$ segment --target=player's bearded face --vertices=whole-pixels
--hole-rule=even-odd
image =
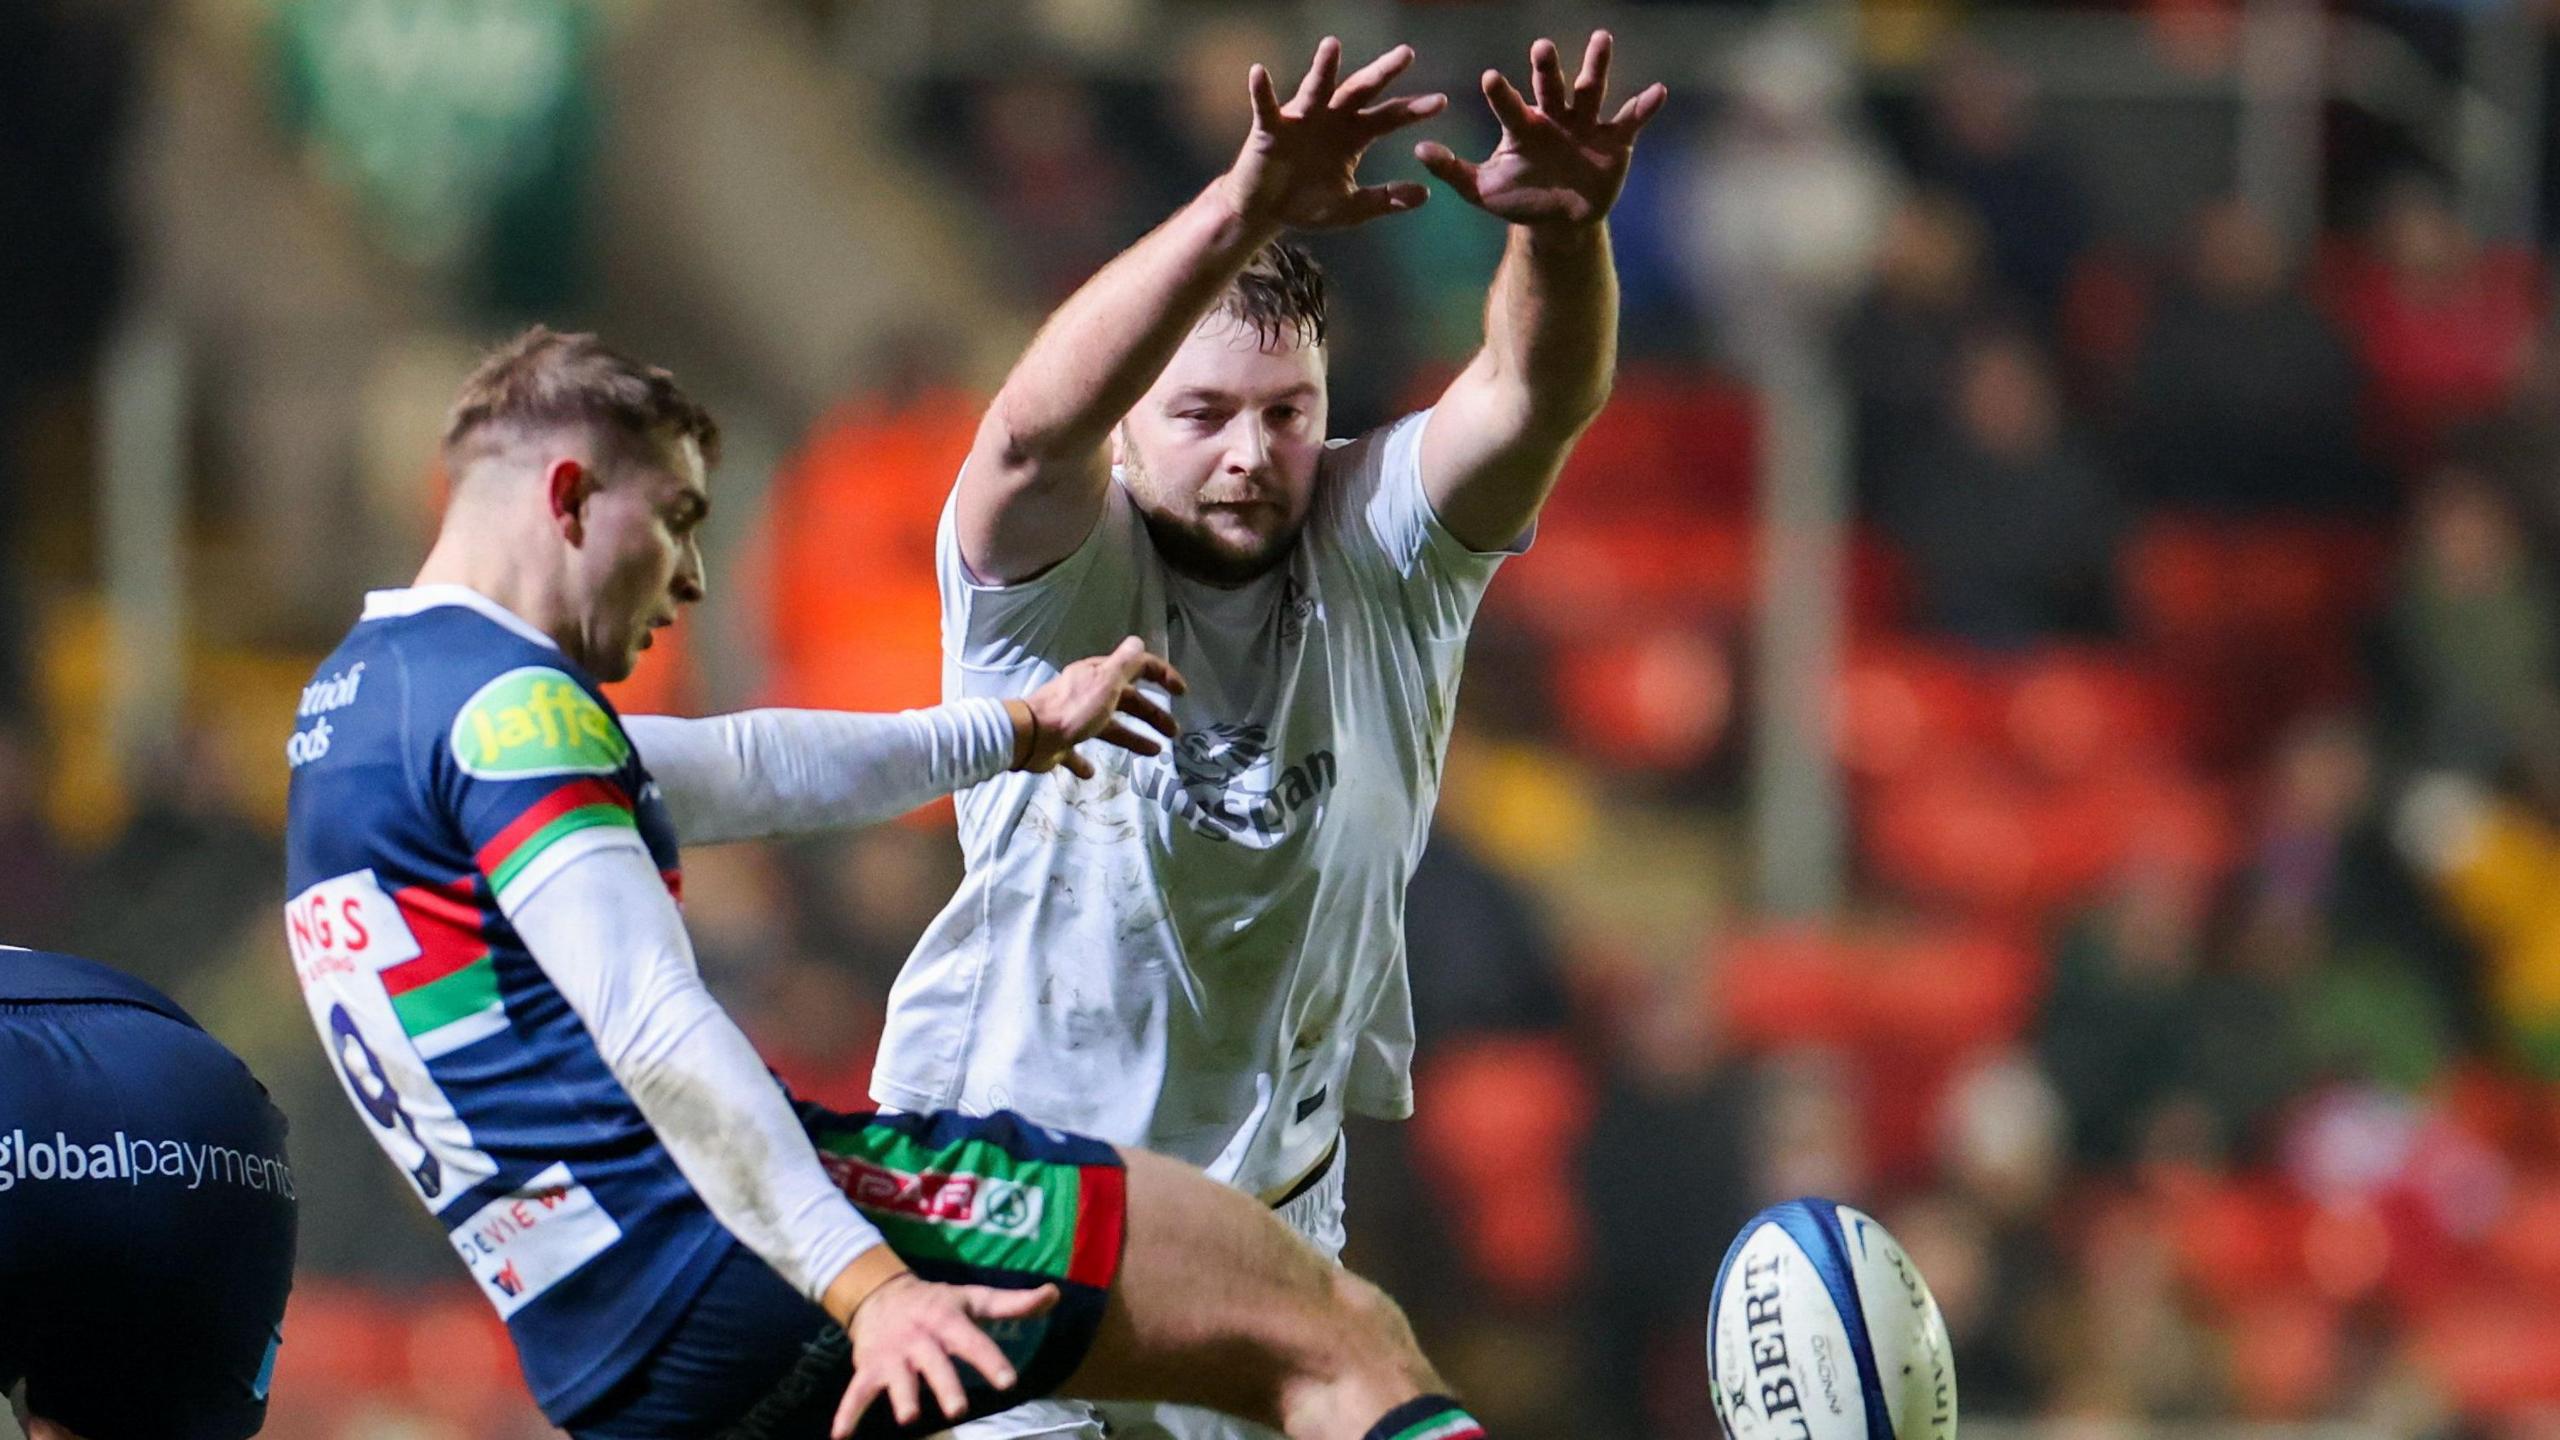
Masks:
[[[1143,514],[1160,553],[1177,570],[1214,583],[1235,585],[1267,572],[1287,556],[1309,514],[1326,428],[1325,356],[1320,347],[1287,343],[1264,346],[1251,328],[1217,314],[1197,328],[1116,434],[1113,448],[1123,484]]]
[[[627,458],[612,467],[603,485],[587,501],[578,563],[579,585],[586,599],[580,619],[581,663],[599,679],[609,683],[628,678],[654,631],[674,622],[682,608],[702,599],[705,581],[697,530],[709,507],[700,452],[688,442],[654,459]]]

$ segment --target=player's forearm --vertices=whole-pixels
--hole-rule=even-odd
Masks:
[[[744,1036],[703,987],[680,917],[645,852],[633,843],[592,847],[529,884],[513,885],[499,900],[508,920],[592,1037],[599,1055],[715,1218],[805,1296],[843,1299],[848,1269],[860,1278],[889,1264],[879,1256],[854,1269],[884,1243],[827,1176],[789,1103]]]
[[[1256,251],[1279,232],[1275,225],[1248,220],[1228,200],[1223,177],[1155,230],[1104,267],[1050,317],[1005,382],[989,411],[980,440],[981,456],[1013,469],[1081,459],[1100,449],[1112,429],[1146,392],[1186,338]]]
[[[1020,754],[1020,721],[998,700],[968,700],[895,714],[779,709],[756,710],[696,720],[659,716],[628,716],[625,728],[648,770],[661,786],[681,840],[698,844],[809,834],[879,823],[1001,774]]]
[[[1606,403],[1615,370],[1619,300],[1612,250],[1605,224],[1577,227],[1512,227],[1487,303],[1485,351],[1519,411],[1528,437],[1567,446]]]
[[[1607,401],[1616,362],[1618,289],[1606,226],[1543,229],[1514,226],[1487,301],[1484,345],[1443,396],[1424,444],[1424,484],[1449,531],[1476,549],[1507,545],[1534,520],[1574,443]]]

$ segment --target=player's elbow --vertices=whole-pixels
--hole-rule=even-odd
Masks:
[[[1094,431],[1091,426],[1043,419],[1029,406],[1012,402],[1008,395],[1000,395],[983,418],[974,448],[972,469],[1011,490],[1035,490],[1079,468],[1077,462],[1096,453],[1109,430]]]

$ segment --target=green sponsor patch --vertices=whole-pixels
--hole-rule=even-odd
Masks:
[[[1076,1216],[1081,1200],[1081,1171],[1073,1165],[1016,1158],[990,1142],[973,1139],[935,1150],[879,1126],[853,1130],[821,1129],[812,1136],[831,1175],[858,1209],[911,1261],[932,1261],[1053,1278],[1065,1278],[1073,1262]]]
[[[511,779],[562,775],[615,773],[628,759],[632,749],[615,720],[569,676],[556,668],[533,666],[512,670],[486,683],[458,713],[451,734],[452,751],[464,772],[477,777]]]

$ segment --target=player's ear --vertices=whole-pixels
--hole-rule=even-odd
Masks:
[[[545,472],[545,485],[550,514],[556,523],[561,524],[573,543],[582,539],[584,510],[597,485],[595,474],[575,458],[563,458],[554,460]]]

